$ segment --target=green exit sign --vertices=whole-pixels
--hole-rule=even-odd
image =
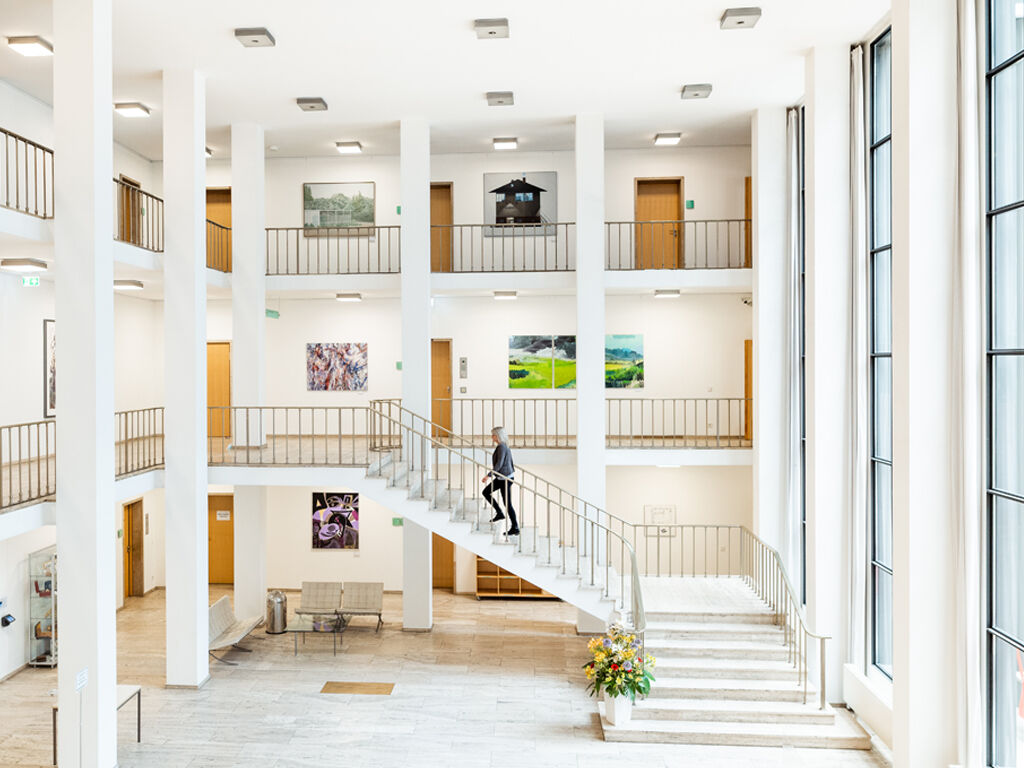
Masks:
[[[280,315],[279,311],[270,309],[266,309],[265,312],[267,318],[274,319],[279,319]]]
[[[23,287],[39,287],[40,283],[40,278],[37,276],[22,276],[22,283]]]
[[[403,527],[403,517],[392,517],[392,525],[395,527]]]

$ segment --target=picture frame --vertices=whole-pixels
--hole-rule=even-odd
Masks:
[[[373,237],[376,232],[376,210],[375,181],[360,182],[322,182],[302,184],[303,207],[302,211],[303,231],[304,237]]]
[[[656,528],[658,537],[673,537],[677,536],[676,521],[676,505],[649,504],[644,506],[644,524],[647,529],[647,536],[651,535],[651,528]]]
[[[55,418],[56,414],[56,357],[55,334],[55,319],[43,319],[43,414],[45,419]]]

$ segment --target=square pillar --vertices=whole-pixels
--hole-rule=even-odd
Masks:
[[[239,618],[264,615],[267,588],[266,562],[267,558],[267,518],[266,489],[262,486],[243,486],[235,485],[233,502],[234,526],[234,612]]]

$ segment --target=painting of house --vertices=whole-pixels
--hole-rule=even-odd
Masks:
[[[485,229],[485,234],[490,236],[506,234],[500,225],[538,225],[557,222],[557,174],[552,172],[513,173],[484,173],[485,210],[485,223],[497,227]],[[537,234],[549,234],[544,227]],[[516,234],[524,234],[520,228]]]
[[[373,227],[375,223],[375,184],[371,182],[343,183],[333,183],[303,184],[303,225],[308,234],[316,234],[315,230],[327,228],[354,228]]]

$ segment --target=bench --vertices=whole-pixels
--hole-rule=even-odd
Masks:
[[[235,617],[229,598],[225,595],[209,607],[209,648],[210,656],[217,660],[227,664],[235,664],[215,655],[213,651],[224,649],[231,647],[248,653],[250,649],[241,648],[237,646],[249,633],[263,622],[263,618],[259,616],[240,620]]]
[[[338,614],[341,608],[343,591],[341,582],[307,582],[302,582],[300,606],[294,610],[297,615],[310,615],[317,616],[328,615],[333,616]]]
[[[383,623],[382,617],[383,601],[383,583],[345,582],[343,592],[342,605],[339,611],[343,616],[362,615],[376,615],[378,620],[375,632],[378,632]]]

